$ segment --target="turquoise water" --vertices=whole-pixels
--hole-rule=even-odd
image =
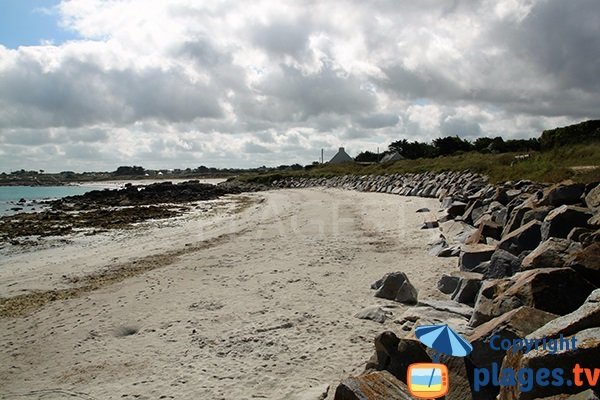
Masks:
[[[413,384],[420,385],[440,385],[442,382],[441,370],[437,368],[414,368],[411,373],[411,380]]]
[[[0,186],[0,214],[7,214],[14,213],[10,209],[16,207],[23,207],[23,210],[16,212],[33,211],[32,208],[38,210],[42,207],[38,204],[32,204],[30,200],[38,200],[55,199],[73,195],[80,195],[92,190],[101,189],[97,187],[83,186],[37,186],[33,187],[29,186]],[[28,201],[24,206],[20,204],[15,204],[22,198]]]

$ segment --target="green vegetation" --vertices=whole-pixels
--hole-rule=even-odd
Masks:
[[[600,120],[592,120],[565,127],[544,131],[539,140],[543,150],[557,147],[594,141],[600,141]]]
[[[542,182],[558,182],[563,180],[570,179],[580,182],[591,182],[600,181],[600,142],[588,144],[557,147],[547,151],[530,153],[529,157],[525,159],[514,158],[523,153],[483,154],[475,151],[443,157],[431,158],[421,158],[414,160],[403,160],[387,164],[373,164],[369,165],[353,164],[325,164],[314,166],[306,170],[281,173],[247,174],[239,177],[240,180],[266,184],[289,176],[306,177],[329,177],[341,175],[356,175],[437,172],[471,170],[488,176],[492,182],[527,179]]]
[[[434,139],[432,143],[412,142],[403,139],[390,143],[388,152],[399,152],[406,160],[382,164],[376,163],[382,156],[367,151],[359,154],[355,159],[362,164],[328,164],[307,166],[304,170],[269,172],[245,174],[237,178],[246,181],[267,184],[273,181],[292,176],[303,177],[329,177],[343,175],[395,174],[470,170],[488,176],[492,183],[504,181],[526,179],[535,181],[552,183],[568,179],[584,183],[600,181],[600,120],[592,120],[569,126],[544,131],[540,138],[504,140],[500,137],[490,138],[482,136],[472,143],[457,136],[451,136]]]

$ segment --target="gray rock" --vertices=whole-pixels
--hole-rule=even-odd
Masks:
[[[587,280],[596,286],[600,288],[600,241],[592,244],[572,254],[566,264],[568,266],[572,268],[583,276]]]
[[[586,329],[600,326],[600,289],[596,289],[589,295],[584,304],[573,312],[557,318],[553,320],[536,330],[530,333],[527,337],[528,339],[557,338],[561,335],[565,337]]]
[[[459,201],[453,201],[446,211],[450,216],[455,217],[462,216],[466,210],[467,204],[463,202]]]
[[[438,220],[427,220],[429,221],[425,221],[421,226],[420,224],[420,229],[432,229],[437,228],[439,227],[439,223]]]
[[[459,266],[460,270],[465,271],[470,271],[472,270],[483,262],[490,260],[492,255],[495,250],[495,246],[491,246],[483,244],[474,244],[470,245],[462,245],[461,252],[459,258]]]
[[[580,202],[585,189],[585,184],[574,183],[576,184],[556,184],[545,190],[542,199],[537,203],[540,205],[558,206],[576,204]]]
[[[449,247],[447,242],[445,238],[441,235],[439,239],[438,239],[430,245],[430,250],[429,248],[428,254],[432,256],[437,256],[445,249]]]
[[[406,279],[402,284],[398,291],[394,300],[401,303],[406,304],[416,304],[418,300],[418,290]]]
[[[471,362],[477,367],[481,367],[489,365],[493,362],[500,364],[506,352],[492,349],[490,345],[491,336],[498,335],[502,339],[510,339],[523,338],[537,329],[543,326],[557,317],[557,315],[526,306],[523,306],[495,318],[477,327],[467,338],[473,346],[473,351],[468,357]]]
[[[463,244],[470,237],[473,232],[477,230],[476,228],[464,222],[460,221],[448,221],[440,224],[440,228],[444,236],[447,240],[449,245],[459,244]]]
[[[460,253],[461,246],[457,244],[443,249],[436,255],[439,257],[457,257],[461,254]]]
[[[480,209],[484,208],[481,201],[477,199],[477,200],[472,201],[466,209],[462,216],[462,220],[468,223],[472,224],[477,218],[473,219],[473,211],[476,209]],[[476,217],[480,216],[484,213],[483,212],[475,214]]]
[[[474,305],[476,297],[481,286],[482,278],[468,278],[464,277],[460,279],[460,280],[456,288],[451,297],[455,301],[459,303],[470,305]]]
[[[503,233],[502,235],[503,237],[507,235],[520,227],[525,213],[533,209],[531,201],[527,201],[512,209],[508,211],[508,219],[504,227]]]
[[[335,390],[334,400],[381,400],[385,399],[390,400],[412,400],[406,385],[387,371],[379,371],[368,374],[344,379]]]
[[[546,240],[551,237],[566,238],[571,230],[576,227],[588,227],[588,221],[592,216],[591,210],[581,207],[564,205],[555,209],[548,214],[545,219],[541,228],[541,236],[542,240]]]
[[[511,340],[522,337],[556,317],[556,315],[532,308],[528,307],[521,307],[489,321],[476,328],[467,338],[473,346],[473,350],[467,358],[468,362],[474,366],[480,368],[488,368],[492,363],[501,364],[506,352],[501,350],[495,350],[490,347],[490,341],[493,336],[498,336],[502,339],[506,339]],[[499,392],[499,388],[495,386],[489,385],[478,391],[474,391],[477,395],[476,399],[495,399]]]
[[[444,197],[441,201],[441,207],[442,209],[446,209],[450,207],[453,202],[453,201],[452,197]]]
[[[416,213],[419,213],[430,212],[430,209],[428,208],[421,208],[417,210]]]
[[[517,255],[526,250],[532,250],[537,247],[541,240],[541,229],[542,223],[534,220],[522,226],[503,237],[498,246],[498,248],[505,250],[514,255]]]
[[[536,371],[543,367],[551,370],[555,368],[562,368],[566,371],[571,371],[577,363],[580,367],[595,368],[600,357],[600,326],[577,332],[573,337],[576,343],[576,349],[565,346],[552,352],[548,349],[539,348],[525,353],[519,352],[507,354],[502,364],[502,368],[511,368],[516,371],[526,369]],[[562,394],[575,394],[590,387],[583,378],[583,386],[572,385],[552,386],[533,385],[530,391],[522,392],[519,385],[502,388],[498,399],[503,400],[524,400],[535,399]]]
[[[497,249],[493,253],[488,266],[484,274],[486,279],[492,279],[510,277],[520,270],[521,260],[517,257],[507,251],[501,249]]]
[[[555,238],[550,238],[545,241],[540,243],[536,249],[535,249],[524,258],[521,265],[521,269],[525,270],[537,268],[556,268],[565,266],[570,256],[575,252],[581,249],[581,245],[579,243],[571,241],[567,239]]]
[[[563,315],[572,312],[581,306],[595,287],[571,268],[542,268],[519,272],[509,279],[484,281],[478,295],[474,308],[474,313],[468,325],[475,327],[491,319],[521,306],[528,306],[559,315]],[[557,297],[557,293],[563,294]]]
[[[548,206],[543,206],[545,207],[540,207],[529,210],[524,213],[521,223],[523,225],[531,221],[536,220],[542,222],[552,209],[552,207]]]
[[[438,290],[445,294],[451,294],[457,289],[460,279],[460,277],[452,275],[443,274],[437,284]]]
[[[381,306],[377,305],[375,305],[364,308],[354,315],[357,318],[367,320],[371,320],[380,323],[384,323],[386,319],[392,315],[392,313]]]
[[[415,303],[417,302],[417,295],[416,290],[413,285],[409,281],[405,273],[401,272],[394,272],[385,275],[384,277],[373,284],[372,287],[376,288],[377,290],[375,297],[398,301],[400,302]]]
[[[591,190],[588,193],[585,197],[585,202],[588,208],[595,209],[600,208],[600,184],[596,184],[596,186]]]
[[[486,208],[489,209],[489,207],[481,207],[474,209],[471,215],[472,226],[478,227],[482,222],[487,221],[494,221],[494,219],[493,212],[489,211],[486,212]]]
[[[597,212],[587,221],[588,226],[595,228],[600,228],[600,213],[599,211],[595,211]]]
[[[570,240],[578,242],[582,242],[582,235],[589,234],[593,232],[593,230],[588,228],[576,227],[571,230],[567,236],[567,239]],[[589,225],[589,220],[588,223]]]
[[[424,362],[432,362],[425,350],[425,346],[419,341],[415,339],[398,338],[395,333],[388,331],[384,331],[375,338],[375,352],[369,361],[366,366],[365,372],[382,371],[387,371],[401,381],[406,382],[406,376],[409,365],[413,363]]]

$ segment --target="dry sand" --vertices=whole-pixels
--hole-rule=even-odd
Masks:
[[[406,306],[373,297],[371,283],[389,271],[404,271],[419,290],[420,299],[441,297],[434,287],[441,273],[455,268],[455,259],[429,258],[425,249],[440,231],[418,229],[425,216],[414,212],[420,207],[438,208],[437,200],[327,189],[302,189],[273,191],[241,196],[241,202],[221,200],[206,203],[205,209],[175,220],[145,223],[133,230],[70,238],[68,243],[51,242],[51,246],[19,252],[3,250],[0,266],[0,297],[35,296],[35,289],[51,293],[45,305],[18,317],[0,317],[0,398],[50,399],[69,398],[96,399],[287,399],[312,388],[318,392],[328,385],[331,399],[337,382],[349,374],[361,372],[373,351],[373,338],[384,329],[399,330],[392,318],[384,324],[358,319],[352,316],[367,305],[382,304],[395,307],[394,314],[399,317]],[[123,274],[120,278],[85,287],[99,277]],[[72,293],[64,298],[53,293]]]

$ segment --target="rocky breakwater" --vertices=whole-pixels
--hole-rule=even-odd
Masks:
[[[397,320],[398,330],[384,332],[375,338],[375,353],[362,375],[345,379],[337,389],[334,399],[407,399],[407,366],[417,362],[429,362],[433,354],[414,337],[414,327],[429,324],[448,324],[471,342],[475,350],[466,358],[442,357],[441,362],[449,367],[450,389],[445,398],[454,400],[529,399],[598,399],[598,361],[600,357],[600,219],[600,185],[568,182],[552,185],[523,181],[491,185],[483,177],[470,172],[446,172],[401,175],[282,179],[272,184],[281,188],[329,187],[412,196],[436,197],[441,201],[440,209],[435,213],[428,210],[414,210],[425,214],[422,229],[439,229],[440,235],[428,250],[431,256],[456,257],[456,267],[439,278],[438,289],[449,297],[446,301],[420,299],[410,290],[412,305]],[[543,346],[544,340],[560,339],[577,345],[555,351]],[[530,348],[498,347],[497,343],[510,343],[520,339],[529,339]],[[543,378],[548,373],[563,374],[560,380]],[[393,318],[389,310],[383,310],[386,318]],[[402,276],[400,271],[389,276]],[[399,265],[395,269],[411,268]]]
[[[175,217],[190,210],[193,203],[200,201],[213,200],[228,194],[235,194],[265,190],[266,186],[237,182],[224,182],[218,185],[204,184],[197,181],[188,181],[177,184],[163,182],[146,185],[136,185],[128,184],[122,189],[110,189],[90,191],[82,195],[65,197],[45,203],[45,209],[35,213],[21,213],[0,218],[0,242],[8,241],[13,244],[34,243],[30,241],[23,241],[18,239],[45,236],[60,236],[83,230],[89,234],[107,229],[126,228],[132,224],[152,219],[161,219]]]

